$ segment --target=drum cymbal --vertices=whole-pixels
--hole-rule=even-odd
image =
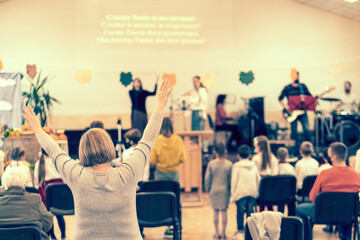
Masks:
[[[332,102],[339,102],[342,101],[338,98],[321,98],[321,100]]]

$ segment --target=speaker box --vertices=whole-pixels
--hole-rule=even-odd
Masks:
[[[258,98],[253,98],[249,99],[249,120],[252,116],[255,121],[255,136],[252,137],[254,137],[260,135],[266,135],[266,127],[264,119],[264,98],[262,97],[256,97]],[[250,120],[250,124],[251,124],[251,120]]]

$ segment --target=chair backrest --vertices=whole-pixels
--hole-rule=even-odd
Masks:
[[[314,222],[320,224],[325,224],[340,225],[350,223],[355,221],[357,217],[359,205],[359,198],[358,193],[332,192],[322,192],[317,195],[315,201],[315,215]]]
[[[0,240],[10,240],[8,239],[15,240],[41,240],[41,235],[40,231],[37,227],[33,226],[22,226],[20,227],[0,227]]]
[[[317,177],[317,175],[309,175],[311,176],[307,176],[304,178],[302,188],[300,192],[300,196],[305,197],[309,196],[309,194],[314,184]]]
[[[160,192],[164,191],[169,192],[173,192],[175,195],[176,196],[178,205],[180,204],[180,185],[178,182],[174,181],[166,181],[152,180],[150,181],[142,182],[140,187],[140,191],[143,192],[155,192],[153,191]]]
[[[296,217],[283,217],[282,220],[281,225],[280,240],[303,240],[304,232],[303,224],[300,218]],[[247,223],[245,226],[245,240],[252,240],[252,239]]]
[[[30,193],[39,193],[38,189],[37,189],[33,187],[25,187],[25,190]]]
[[[149,227],[168,226],[176,224],[177,214],[177,202],[175,194],[171,192],[141,192],[136,194],[136,205],[138,221],[140,226],[145,227]]]
[[[262,178],[260,182],[258,202],[260,204],[266,205],[267,204],[271,205],[284,204],[295,202],[296,186],[296,177],[291,175],[280,175],[276,176],[266,176]]]
[[[47,209],[53,213],[55,215],[74,215],[74,202],[72,193],[70,189],[67,184],[49,184],[46,188],[46,201]]]

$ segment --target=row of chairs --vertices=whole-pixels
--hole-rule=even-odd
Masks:
[[[74,207],[73,196],[71,191],[69,187],[65,184],[53,184],[47,186],[46,191],[46,201],[47,209],[55,215],[74,215]],[[2,227],[0,229],[0,240],[36,240],[41,240],[41,234],[39,229],[36,226],[30,225],[28,226]],[[37,189],[32,187],[26,187],[25,190],[32,193],[39,193]]]
[[[353,239],[360,239],[359,224],[358,220],[359,212],[359,193],[334,192],[323,192],[318,194],[315,201],[314,218],[308,217],[307,221],[309,232],[310,239],[312,239],[312,229],[314,224],[340,225],[351,224],[354,226]],[[300,240],[304,239],[304,226],[300,218],[296,217],[283,217],[281,225],[280,240],[288,240],[286,239]],[[247,224],[245,225],[245,240],[252,240]]]
[[[181,239],[181,221],[180,190],[178,183],[151,181],[142,185],[142,192],[137,194],[137,212],[140,226],[147,227],[170,226],[174,226],[174,239]],[[359,201],[359,197],[357,193],[328,192],[323,192],[316,197],[315,206],[315,219],[308,219],[309,229],[315,224],[319,224],[340,225],[354,223],[354,240],[358,237],[360,239],[358,223]],[[74,214],[73,200],[71,191],[66,184],[48,185],[47,196],[48,209],[55,214],[68,215]],[[40,239],[40,232],[35,226],[23,226],[12,228],[0,228],[0,240],[5,239],[32,239],[36,240]],[[281,228],[281,239],[303,239],[303,225],[300,219],[296,217],[283,217]],[[245,239],[252,239],[246,226],[245,233]],[[313,236],[311,231],[310,236]],[[277,188],[284,187],[284,185]]]
[[[182,230],[181,217],[180,190],[179,183],[171,181],[150,181],[141,183],[141,192],[137,193],[136,200],[138,221],[140,227],[148,227],[173,226],[173,238],[181,240],[181,228]],[[52,184],[47,186],[46,191],[46,201],[47,209],[55,215],[74,215],[74,204],[72,192],[66,184]],[[40,240],[40,232],[35,226],[23,226],[19,227],[0,228],[0,240],[5,239],[29,239]],[[38,193],[37,188],[26,187],[26,191],[34,193]]]
[[[316,179],[317,175],[308,176],[304,178],[303,185],[302,189],[297,193],[296,190],[296,177],[292,175],[279,175],[275,176],[266,176],[261,179],[260,183],[259,192],[259,196],[256,201],[258,205],[288,205],[289,209],[289,215],[295,215],[295,202],[305,202],[308,198],[312,187]]]

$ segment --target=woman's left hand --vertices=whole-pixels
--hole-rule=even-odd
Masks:
[[[39,132],[43,131],[40,123],[40,116],[35,114],[32,108],[28,106],[23,106],[23,110],[24,112],[22,115],[23,117],[26,121],[30,129],[36,134],[41,133]]]

